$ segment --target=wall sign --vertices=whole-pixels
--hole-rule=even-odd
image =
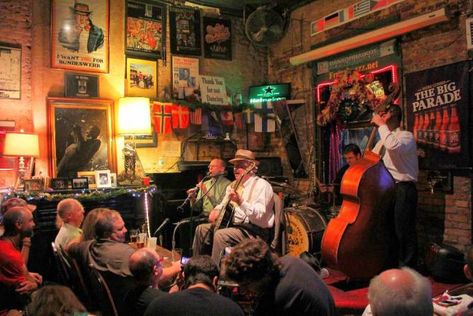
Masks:
[[[216,105],[224,105],[229,104],[229,98],[227,97],[226,90],[225,82],[224,78],[220,77],[210,76],[205,76],[201,75],[200,78],[200,85],[202,102],[211,104]]]
[[[65,72],[65,96],[68,97],[86,97],[86,98],[99,96],[99,77],[96,75],[89,75],[85,74]]]
[[[267,101],[277,101],[284,100],[290,97],[290,91],[291,87],[290,83],[281,83],[277,84],[271,84],[256,86],[251,86],[249,89],[249,103],[259,103]]]

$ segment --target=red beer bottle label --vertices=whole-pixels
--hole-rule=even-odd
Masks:
[[[433,144],[434,148],[440,148],[440,130],[442,122],[442,116],[439,108],[436,112],[435,124],[433,132]]]
[[[427,144],[432,146],[434,143],[434,133],[435,119],[435,115],[433,111],[431,112],[430,113],[430,120],[429,124],[427,140]]]
[[[443,111],[442,123],[441,125],[439,135],[439,146],[441,150],[447,150],[447,132],[449,123],[448,108],[444,106]]]
[[[451,153],[458,153],[461,151],[460,140],[460,127],[457,114],[457,110],[455,105],[452,105],[451,110],[451,112],[450,123],[448,127],[447,138],[447,142],[448,152]]]
[[[417,130],[416,134],[417,138],[416,139],[418,143],[422,143],[423,141],[423,129],[424,119],[422,114],[418,114],[419,119],[418,117]]]
[[[418,129],[419,119],[419,115],[417,113],[413,116],[415,117],[414,122],[413,131],[413,135],[416,142],[417,142],[418,138]]]

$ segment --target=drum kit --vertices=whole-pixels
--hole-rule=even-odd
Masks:
[[[333,185],[327,185],[323,188],[319,188],[318,194],[311,192],[305,194],[295,187],[285,182],[268,181],[272,186],[274,192],[280,195],[285,204],[282,213],[284,227],[282,235],[282,254],[288,254],[297,256],[306,251],[317,256],[320,255],[322,237],[329,220],[337,215],[337,207],[334,206],[333,191]]]

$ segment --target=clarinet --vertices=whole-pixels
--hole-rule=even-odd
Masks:
[[[181,205],[177,207],[177,210],[182,211],[183,211],[184,207],[189,203],[193,194],[198,194],[199,188],[200,190],[200,185],[205,181],[211,177],[210,173],[207,173],[205,177],[194,187],[186,191],[191,191],[191,194],[189,194]]]

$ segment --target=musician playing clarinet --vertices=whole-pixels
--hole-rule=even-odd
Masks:
[[[209,214],[209,223],[199,225],[196,229],[193,246],[194,255],[202,254],[205,248],[205,244],[211,245],[211,256],[218,266],[223,253],[226,247],[235,245],[246,238],[255,237],[259,237],[268,242],[270,235],[270,230],[273,226],[274,222],[273,201],[273,191],[271,185],[265,180],[255,175],[259,163],[255,158],[253,151],[238,149],[234,158],[229,161],[233,165],[235,177],[235,181],[226,188],[226,192],[222,202],[215,207]],[[232,214],[228,226],[222,219],[226,218],[228,214]]]

